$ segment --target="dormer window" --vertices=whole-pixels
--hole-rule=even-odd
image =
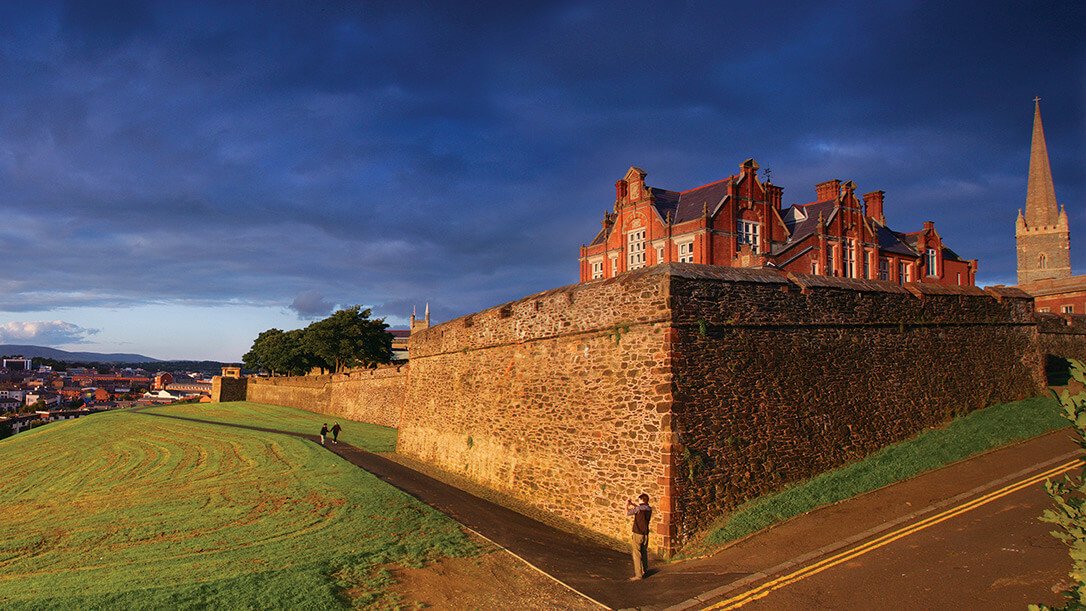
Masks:
[[[760,224],[755,222],[740,220],[737,223],[737,241],[738,245],[746,244],[750,245],[754,253],[759,253],[759,246]]]
[[[927,275],[930,277],[938,276],[937,261],[937,254],[935,249],[930,248],[926,250],[927,258]]]

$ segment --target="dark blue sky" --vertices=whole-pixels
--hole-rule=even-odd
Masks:
[[[299,327],[338,304],[364,303],[394,324],[428,300],[441,320],[576,280],[578,246],[591,239],[613,199],[613,184],[631,164],[647,170],[649,184],[679,190],[724,178],[748,156],[771,168],[788,204],[812,200],[816,181],[854,179],[862,191],[885,189],[890,226],[912,231],[929,218],[960,255],[979,259],[981,283],[1014,283],[1013,218],[1024,201],[1033,97],[1040,95],[1057,193],[1071,216],[1074,271],[1086,273],[1086,201],[1086,2],[937,3],[492,3],[57,3],[0,3],[0,248],[0,343],[43,343],[174,357],[237,359],[260,329]]]

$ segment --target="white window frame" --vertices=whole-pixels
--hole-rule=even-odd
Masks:
[[[694,241],[692,238],[681,242],[676,242],[678,251],[678,261],[684,263],[694,263]]]
[[[928,267],[928,277],[936,277],[939,275],[937,265],[938,261],[936,249],[928,248],[926,252]]]
[[[878,280],[889,281],[890,277],[890,260],[886,257],[879,257],[878,266]]]
[[[843,271],[846,278],[856,278],[856,267],[854,241],[853,239],[846,239],[842,246],[843,252],[842,260],[843,262]]]
[[[626,241],[627,247],[627,270],[632,270],[641,268],[646,266],[647,262],[646,249],[646,228],[640,228],[628,232]]]
[[[1038,312],[1045,313],[1049,313],[1050,311],[1050,307],[1040,307],[1042,308],[1038,308]]]
[[[657,256],[656,263],[659,264],[664,263],[665,259],[664,256],[664,252],[665,246],[661,245],[656,245],[656,258]]]
[[[913,263],[899,260],[898,268],[899,276],[899,283],[903,284],[908,282],[912,282],[912,264]]]
[[[960,287],[962,284],[961,272],[957,273],[957,283]]]
[[[812,261],[811,264],[811,274],[814,275],[818,275],[819,271],[819,266],[817,261]]]
[[[1064,305],[1061,309],[1063,314],[1073,314],[1074,312],[1074,306],[1072,305]]]
[[[836,276],[836,270],[834,253],[836,246],[833,244],[827,244],[827,255],[826,276]]]
[[[618,256],[613,254],[610,258],[610,262],[611,276],[612,277],[616,276],[619,272],[618,267]]]
[[[760,223],[741,219],[737,221],[736,235],[737,233],[737,246],[744,244],[748,244],[752,247],[752,252],[756,254],[759,252],[760,236]]]
[[[594,280],[597,279],[602,279],[604,276],[604,272],[603,257],[597,257],[589,260],[589,262],[591,273],[590,277]]]

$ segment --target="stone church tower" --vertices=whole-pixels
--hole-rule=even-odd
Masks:
[[[1039,98],[1035,98],[1035,109],[1025,211],[1025,215],[1019,210],[1016,225],[1017,257],[1017,280],[1019,285],[1046,279],[1066,278],[1071,276],[1069,249],[1069,226],[1066,211],[1057,205],[1039,106]]]

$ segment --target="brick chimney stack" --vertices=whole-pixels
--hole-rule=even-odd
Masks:
[[[862,196],[865,204],[865,215],[870,218],[874,219],[884,225],[886,224],[884,213],[884,191],[879,190],[873,192],[867,193]]]
[[[768,202],[779,210],[782,204],[782,200],[783,188],[779,186],[766,183],[765,187],[766,195]]]
[[[816,187],[816,201],[822,202],[820,201],[836,200],[840,193],[841,180],[837,179],[833,179],[817,184]]]

